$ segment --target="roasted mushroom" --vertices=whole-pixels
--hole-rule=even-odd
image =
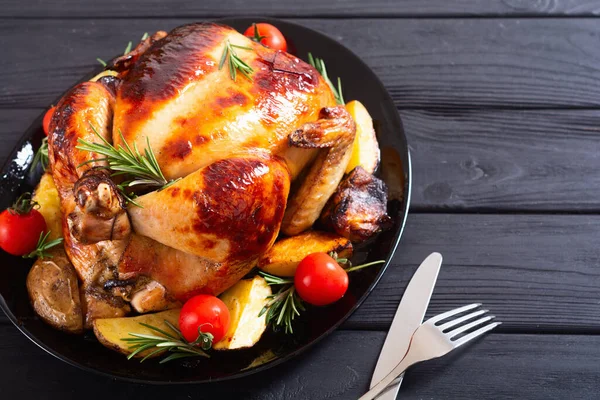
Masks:
[[[51,251],[52,258],[39,258],[35,263],[28,274],[26,284],[32,305],[36,313],[48,324],[63,331],[71,333],[81,333],[83,329],[83,318],[76,272],[62,248],[56,248]]]

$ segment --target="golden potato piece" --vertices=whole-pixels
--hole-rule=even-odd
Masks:
[[[312,253],[319,252],[336,252],[340,258],[350,258],[352,254],[352,245],[350,240],[334,233],[315,231],[308,231],[298,235],[283,239],[275,243],[261,258],[258,263],[258,267],[263,271],[278,276],[294,276],[297,266],[303,258]]]
[[[51,249],[52,258],[47,257],[43,259],[38,258],[28,273],[26,285],[33,308],[40,318],[53,327],[71,333],[81,333],[83,329],[83,318],[76,272],[62,248]]]
[[[266,328],[266,313],[259,317],[259,314],[268,301],[267,297],[272,294],[270,286],[266,282],[264,278],[257,276],[252,279],[242,280],[226,291],[220,296],[221,300],[226,304],[230,312],[230,326],[225,336],[218,342],[213,345],[213,349],[218,350],[230,350],[252,347],[261,337]]]
[[[159,336],[156,332],[141,325],[143,323],[154,326],[167,332],[172,332],[168,326],[164,323],[165,319],[175,326],[178,326],[178,322],[180,309],[174,309],[152,314],[146,314],[134,317],[109,318],[105,319],[97,319],[93,321],[93,330],[98,340],[106,347],[124,354],[130,354],[129,344],[121,339],[131,337],[128,333],[134,333],[154,335]],[[136,354],[136,357],[143,357],[155,349],[150,349]]]
[[[63,237],[62,226],[62,215],[59,196],[51,174],[47,171],[42,177],[32,197],[32,200],[37,202],[40,206],[38,210],[43,216],[46,222],[48,230],[50,231],[49,240],[53,240],[58,238]]]
[[[356,134],[351,157],[345,173],[351,172],[355,167],[360,166],[370,173],[374,173],[380,161],[380,152],[373,124],[373,120],[365,107],[358,101],[354,100],[346,104],[346,108],[356,122]]]

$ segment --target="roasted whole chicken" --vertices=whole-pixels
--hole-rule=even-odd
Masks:
[[[77,85],[61,98],[50,125],[49,144],[50,170],[60,196],[66,252],[80,280],[81,304],[87,328],[94,319],[127,315],[133,309],[139,313],[169,309],[199,293],[219,294],[245,276],[280,235],[296,235],[311,227],[340,183],[351,155],[356,131],[355,122],[344,107],[336,104],[334,96],[326,81],[313,67],[285,52],[268,49],[226,26],[210,23],[184,25],[168,33],[158,32],[142,41],[134,50],[110,63],[109,68],[117,73]],[[134,203],[127,201],[119,187],[120,178],[112,176],[104,156],[78,148],[81,141],[136,147],[141,151],[150,146],[166,179],[174,182],[158,190],[138,192]],[[240,74],[233,80],[229,68],[219,68],[225,44],[251,48],[237,51],[254,71],[249,78]]]

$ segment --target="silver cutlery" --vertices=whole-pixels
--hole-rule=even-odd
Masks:
[[[373,387],[392,371],[408,350],[411,338],[422,322],[426,311],[435,285],[442,261],[442,255],[438,253],[432,253],[422,262],[410,281],[404,293],[381,351],[371,381],[371,388]],[[403,375],[399,375],[397,382],[392,384],[388,390],[380,396],[380,400],[394,400],[401,384]]]
[[[488,323],[496,317],[490,315],[482,317],[489,310],[478,310],[462,316],[456,317],[460,314],[473,310],[481,306],[481,304],[473,304],[455,309],[431,318],[417,328],[412,337],[407,353],[391,372],[358,400],[373,400],[389,385],[409,367],[420,362],[440,357],[502,324],[498,322]],[[473,328],[477,329],[469,333]],[[459,337],[463,333],[467,334]]]

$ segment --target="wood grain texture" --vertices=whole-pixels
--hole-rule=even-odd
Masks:
[[[202,17],[247,15],[301,17],[337,17],[341,16],[364,17],[382,17],[430,16],[441,17],[472,16],[585,16],[598,15],[600,11],[600,2],[596,0],[413,0],[392,1],[378,0],[371,1],[349,0],[331,0],[326,2],[314,0],[306,0],[302,2],[291,0],[280,0],[276,2],[265,0],[255,0],[250,4],[234,0],[207,0],[195,2],[180,0],[166,2],[159,0],[130,0],[126,2],[115,0],[105,0],[101,2],[89,0],[58,0],[50,2],[40,0],[25,2],[14,0],[5,0],[0,11],[0,17],[107,17]]]
[[[360,35],[356,31],[357,23],[346,19],[305,19],[297,21],[306,26],[328,34],[353,50],[374,69],[389,90],[398,108],[521,108],[600,107],[600,54],[597,50],[600,26],[595,19],[366,19],[360,21]],[[140,37],[143,32],[170,28],[199,18],[184,19],[130,19],[0,20],[0,46],[10,49],[10,57],[4,57],[0,62],[0,108],[46,107],[61,93],[96,66],[96,57],[108,58],[124,50],[126,42]]]
[[[597,310],[600,297],[600,248],[596,245],[600,234],[600,217],[568,215],[474,215],[452,214],[411,214],[408,219],[405,233],[390,267],[375,290],[345,325],[346,328],[384,330],[388,328],[406,286],[416,268],[427,255],[436,250],[445,257],[428,311],[430,316],[470,303],[481,303],[503,322],[500,332],[575,332],[600,334],[600,315]]]
[[[125,383],[78,370],[46,354],[25,338],[14,327],[0,324],[0,359],[0,384],[5,398],[69,398],[82,395],[88,400],[105,399],[108,395],[114,400],[137,398],[211,399],[223,398],[275,400],[302,399],[357,399],[366,390],[385,336],[385,332],[336,332],[306,354],[279,367],[237,381],[205,385],[169,386],[154,386]],[[461,399],[484,398],[504,399],[519,398],[534,399],[565,398],[592,399],[600,389],[600,382],[597,378],[597,361],[600,356],[600,336],[545,335],[514,335],[490,334],[461,351],[416,367],[407,373],[400,394],[402,399]]]
[[[599,212],[600,205],[600,111],[580,110],[524,111],[459,111],[436,112],[404,110],[400,112],[411,149],[413,166],[412,210],[424,211],[441,210],[480,211],[510,211]]]

